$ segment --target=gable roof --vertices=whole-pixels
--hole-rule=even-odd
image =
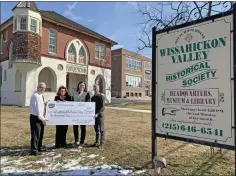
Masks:
[[[41,10],[40,12],[43,18],[47,18],[54,21],[61,23],[74,29],[91,35],[99,38],[113,44],[113,45],[117,44],[119,44],[114,41],[100,34],[85,27],[65,17],[53,11],[49,11]]]
[[[14,10],[16,8],[28,8],[33,11],[39,12],[40,11],[35,2],[29,1],[21,1],[11,10]]]

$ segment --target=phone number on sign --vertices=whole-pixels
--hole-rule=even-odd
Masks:
[[[212,135],[219,136],[223,136],[223,130],[217,129],[208,128],[202,127],[198,129],[197,127],[193,126],[181,125],[169,123],[162,123],[162,127],[165,129],[169,129],[175,131],[181,131],[185,132],[194,133],[200,132],[201,134]]]

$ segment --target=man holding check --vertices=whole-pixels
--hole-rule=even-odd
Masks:
[[[30,120],[31,138],[31,155],[37,155],[39,151],[40,153],[41,151],[42,143],[44,132],[44,126],[46,125],[45,112],[45,106],[43,94],[46,88],[46,84],[42,82],[38,84],[38,88],[36,92],[31,96],[30,103]]]
[[[104,115],[105,103],[103,95],[101,95],[99,91],[99,86],[97,85],[95,85],[93,86],[94,90],[94,95],[91,100],[93,102],[95,102],[95,126],[94,126],[96,134],[96,141],[94,145],[94,146],[98,147],[102,147],[104,144]]]

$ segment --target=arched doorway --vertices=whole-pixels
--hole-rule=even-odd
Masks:
[[[150,90],[149,86],[146,86],[145,89],[145,96],[150,96]]]
[[[105,81],[103,76],[102,75],[98,75],[95,80],[95,84],[99,85],[100,89],[100,93],[103,93],[104,95],[105,91]]]
[[[21,92],[21,86],[22,80],[22,76],[21,72],[17,69],[15,75],[15,92]]]
[[[39,74],[38,78],[38,82],[42,82],[46,83],[46,88],[47,86],[46,91],[49,92],[56,92],[56,88],[57,78],[55,73],[51,68],[47,67],[46,67],[42,69]]]

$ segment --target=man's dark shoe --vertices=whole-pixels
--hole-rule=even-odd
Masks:
[[[30,154],[30,155],[34,156],[39,155],[41,154],[35,151],[31,151]]]
[[[40,149],[42,148],[38,149],[38,152],[46,152],[46,149]]]

